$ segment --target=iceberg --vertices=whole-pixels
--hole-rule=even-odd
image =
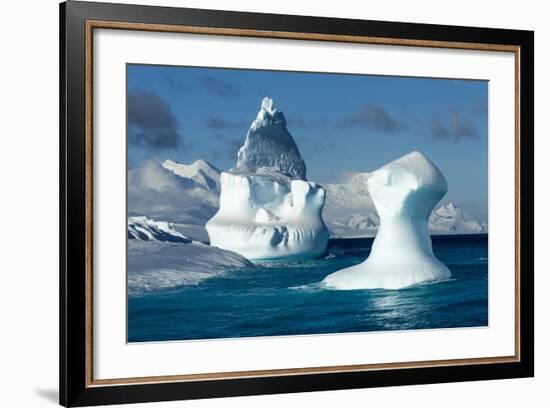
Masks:
[[[286,121],[283,113],[275,109],[272,99],[264,97],[259,113],[249,129],[244,145],[240,148],[236,166],[227,172],[222,172],[220,179],[221,188],[218,212],[207,222],[206,227],[211,245],[237,253],[251,260],[279,260],[310,259],[321,255],[325,252],[329,234],[322,218],[322,211],[325,201],[325,190],[320,186],[306,180],[306,166],[292,137],[286,127]]]
[[[436,166],[420,152],[414,151],[382,167],[371,174],[367,182],[369,193],[380,218],[380,225],[369,256],[364,262],[338,271],[326,277],[323,283],[328,288],[347,290],[354,289],[398,289],[425,282],[446,279],[451,276],[451,271],[434,256],[428,226],[428,220],[435,206],[447,192],[447,183],[445,178]]]
[[[248,132],[244,145],[239,149],[237,163],[231,171],[235,173],[264,173],[274,175],[283,175],[295,179],[306,180],[306,165],[293,138],[287,129],[286,122],[283,112],[277,111],[271,98],[265,97],[262,101],[260,109]]]

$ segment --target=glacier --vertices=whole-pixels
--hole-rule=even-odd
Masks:
[[[325,201],[326,192],[320,185],[307,181],[305,164],[296,144],[286,127],[286,120],[282,111],[277,111],[271,98],[263,98],[260,109],[247,134],[244,145],[239,149],[236,166],[228,171],[221,173],[220,186],[219,211],[205,224],[211,245],[240,254],[249,259],[265,261],[314,258],[325,253],[329,235],[322,218],[322,212]]]
[[[338,271],[326,277],[323,282],[324,287],[343,290],[358,289],[398,289],[425,282],[450,278],[451,271],[434,256],[428,226],[428,220],[435,206],[447,192],[447,182],[443,175],[431,161],[420,152],[414,151],[384,166],[370,174],[367,185],[371,198],[380,218],[380,225],[369,256],[366,260],[361,263]]]
[[[127,260],[128,282],[128,293],[132,296],[138,296],[153,290],[166,289],[187,285],[195,285],[206,279],[218,276],[233,270],[246,271],[246,267],[251,267],[252,263],[245,258],[235,253],[201,243],[190,239],[174,229],[173,223],[155,220],[141,216],[128,218],[128,256]]]

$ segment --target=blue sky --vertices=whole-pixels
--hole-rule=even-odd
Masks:
[[[488,126],[487,121],[488,81],[356,75],[140,65],[127,65],[128,103],[128,162],[132,166],[147,158],[162,160],[169,158],[186,164],[202,157],[224,171],[234,166],[238,149],[244,142],[249,125],[255,117],[264,96],[273,97],[276,108],[284,112],[290,130],[307,165],[308,179],[317,182],[337,182],[347,172],[373,170],[413,150],[418,150],[427,155],[441,170],[449,183],[449,191],[443,202],[455,202],[477,217],[486,219],[487,207]]]

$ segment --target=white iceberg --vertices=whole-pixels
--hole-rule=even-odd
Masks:
[[[367,183],[370,194],[380,218],[380,226],[368,258],[360,264],[338,271],[326,277],[324,283],[326,287],[337,289],[372,289],[377,288],[398,289],[424,282],[445,279],[451,276],[449,269],[434,257],[428,226],[428,220],[434,207],[447,192],[447,183],[441,172],[422,154],[415,151],[382,167],[371,174]]]
[[[221,178],[220,210],[206,225],[211,245],[235,252],[254,260],[305,259],[316,257],[324,253],[328,240],[328,232],[322,220],[321,213],[325,198],[325,191],[316,184],[301,180],[290,180],[290,186],[268,176],[238,175],[223,172]]]
[[[261,107],[247,134],[244,145],[239,149],[236,167],[230,170],[234,173],[255,173],[273,175],[283,175],[293,179],[306,180],[306,166],[295,142],[286,126],[286,120],[283,113],[275,109],[272,99],[267,97],[262,100]]]
[[[236,167],[227,172],[222,172],[220,181],[221,187],[219,210],[206,225],[211,245],[238,253],[252,260],[308,259],[316,257],[324,253],[328,240],[328,232],[321,215],[325,200],[325,190],[318,185],[306,180],[306,166],[291,135],[286,128],[286,121],[282,112],[275,110],[272,99],[264,98],[261,108],[248,133],[245,143],[239,151]]]

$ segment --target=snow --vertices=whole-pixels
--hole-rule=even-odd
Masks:
[[[134,217],[128,217],[128,229],[127,231],[128,239],[133,239],[145,241],[162,241],[175,242],[190,243],[191,239],[185,236],[176,230],[173,223],[162,221],[155,221],[144,216],[136,216]]]
[[[366,216],[359,214],[355,214],[350,217],[347,223],[348,227],[360,230],[367,230],[371,229],[378,228],[379,224],[379,219],[378,215],[373,213],[368,216]]]
[[[276,110],[270,98],[264,98],[260,110],[247,135],[245,143],[239,151],[237,164],[235,168],[221,174],[221,190],[219,211],[206,225],[211,245],[236,252],[252,260],[307,259],[317,257],[324,253],[328,240],[328,231],[322,219],[322,211],[325,201],[325,190],[317,184],[306,181],[306,167],[294,141],[287,129],[283,113]]]
[[[348,173],[342,183],[324,184],[327,194],[327,200],[323,213],[323,217],[332,237],[374,236],[378,228],[378,217],[369,193],[367,187],[367,183],[370,173],[366,172],[356,172],[354,173]],[[364,222],[360,222],[362,217]],[[372,220],[376,225],[372,225]],[[369,224],[368,229],[365,224]]]
[[[338,271],[326,277],[323,282],[326,287],[345,290],[352,289],[372,289],[377,288],[398,289],[425,282],[446,279],[451,276],[449,269],[434,257],[428,227],[428,220],[434,207],[447,192],[447,185],[444,175],[422,154],[415,151],[382,167],[371,174],[367,182],[369,192],[380,218],[380,226],[368,258],[361,263]]]
[[[177,242],[143,241],[131,239],[128,242],[128,293],[132,296],[144,294],[151,290],[167,289],[185,285],[192,285],[197,284],[206,279],[214,277],[247,267],[252,266],[250,262],[238,254],[196,242],[185,243]]]
[[[205,160],[199,159],[189,165],[184,164],[168,159],[161,164],[164,168],[179,176],[192,180],[197,184],[207,189],[219,190],[220,184],[220,171],[214,166]]]
[[[323,217],[332,237],[375,237],[379,226],[379,218],[367,187],[367,183],[371,173],[367,172],[348,173],[341,183],[328,184],[324,185],[327,193],[327,199],[323,213]],[[429,221],[429,229],[432,234],[464,234],[487,233],[488,229],[487,223],[474,219],[462,208],[452,202],[433,211]]]
[[[252,265],[249,261],[237,254],[194,241],[180,233],[174,228],[174,224],[166,221],[158,221],[142,216],[128,217],[128,290],[131,295],[143,294],[151,290],[163,289],[185,285],[196,284],[205,279],[219,275],[233,269],[246,267]]]
[[[486,233],[489,231],[486,223],[472,219],[470,217],[463,209],[452,203],[450,203],[441,207],[432,213],[429,223],[432,233],[449,234]]]
[[[200,166],[195,163],[189,166],[170,161],[161,164],[153,160],[147,160],[135,166],[128,169],[128,212],[131,216],[144,215],[154,219],[161,219],[174,223],[175,228],[191,238],[203,240],[207,237],[203,226],[217,211],[219,199],[219,189],[210,187],[209,179],[219,183],[219,175],[215,176],[215,168],[211,166]],[[203,175],[209,178],[204,177],[204,183],[200,182]],[[170,171],[164,165],[171,167]]]
[[[286,120],[283,113],[276,110],[272,99],[267,97],[262,100],[261,107],[247,134],[244,145],[239,149],[237,164],[230,172],[237,173],[264,173],[268,174],[275,173],[294,179],[306,180],[306,166],[295,142],[286,127]]]
[[[325,198],[325,191],[316,184],[301,180],[291,180],[289,186],[267,176],[239,175],[223,172],[221,178],[220,210],[206,225],[211,245],[236,252],[252,260],[302,259],[313,258],[324,253],[328,240],[328,232],[322,220],[321,213]]]

